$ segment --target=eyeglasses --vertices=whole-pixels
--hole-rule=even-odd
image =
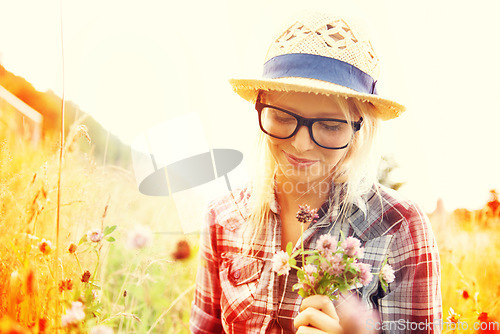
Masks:
[[[349,122],[345,120],[328,118],[306,118],[281,108],[265,104],[257,100],[255,107],[259,115],[259,122],[261,130],[269,136],[280,139],[287,139],[293,137],[304,124],[309,130],[310,136],[314,143],[323,148],[330,149],[341,149],[346,148],[356,132],[360,130],[363,120],[361,117],[359,121]]]

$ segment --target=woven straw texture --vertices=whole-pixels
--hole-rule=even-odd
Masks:
[[[378,59],[369,40],[362,34],[360,30],[356,32],[340,17],[332,17],[322,14],[318,14],[314,16],[310,16],[296,22],[282,33],[278,35],[270,47],[265,60],[266,61],[276,56],[293,53],[304,53],[325,56],[341,60],[355,66],[372,77],[377,81],[379,73]]]
[[[371,76],[375,81],[379,77],[379,61],[367,36],[360,27],[348,22],[341,17],[328,15],[321,13],[314,13],[297,20],[292,24],[288,26],[275,36],[266,56],[265,61],[280,55],[299,53],[313,54],[337,59],[350,64],[356,67]],[[405,107],[392,100],[369,94],[359,93],[349,88],[320,80],[294,77],[272,79],[231,79],[230,82],[236,92],[245,99],[253,103],[256,99],[259,90],[291,91],[320,93],[327,95],[334,95],[357,98],[371,103],[377,108],[378,117],[385,120],[397,117],[404,111]]]

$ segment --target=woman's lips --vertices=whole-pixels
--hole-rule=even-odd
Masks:
[[[301,168],[302,167],[308,167],[318,162],[320,160],[315,160],[303,159],[299,158],[284,151],[283,152],[284,154],[287,159],[293,166]]]

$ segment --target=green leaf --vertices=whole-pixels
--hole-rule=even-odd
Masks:
[[[385,292],[386,292],[388,285],[388,283],[380,276],[379,275],[379,280],[382,288],[384,291]]]
[[[316,259],[316,257],[312,256],[308,256],[305,260],[306,264],[310,264],[314,263],[314,262]]]
[[[296,260],[294,258],[290,258],[289,262],[290,266],[296,266]]]
[[[300,270],[297,271],[297,276],[299,280],[299,281],[303,281],[305,278],[305,276],[304,271]]]
[[[291,255],[292,254],[293,246],[292,242],[288,242],[286,248],[286,252],[289,254],[287,255]]]
[[[113,242],[117,240],[113,237],[108,237],[105,239],[109,242]]]
[[[112,225],[114,226],[106,226],[103,232],[104,236],[111,234],[117,227],[117,225]]]

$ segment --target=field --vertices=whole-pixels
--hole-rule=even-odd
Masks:
[[[111,166],[100,166],[89,156],[80,152],[76,143],[85,139],[85,129],[74,128],[65,145],[63,163],[60,170],[58,138],[48,138],[36,148],[4,128],[0,128],[0,205],[0,333],[24,333],[85,332],[104,333],[111,328],[117,333],[189,333],[188,323],[197,263],[197,235],[185,236],[176,232],[179,225],[171,199],[144,196],[138,192],[132,172]],[[468,323],[468,331],[449,327],[447,332],[474,332],[473,323],[500,320],[500,220],[498,214],[486,206],[484,210],[475,211],[459,210],[452,213],[436,212],[430,216],[440,249],[442,271],[443,314],[456,324]]]

